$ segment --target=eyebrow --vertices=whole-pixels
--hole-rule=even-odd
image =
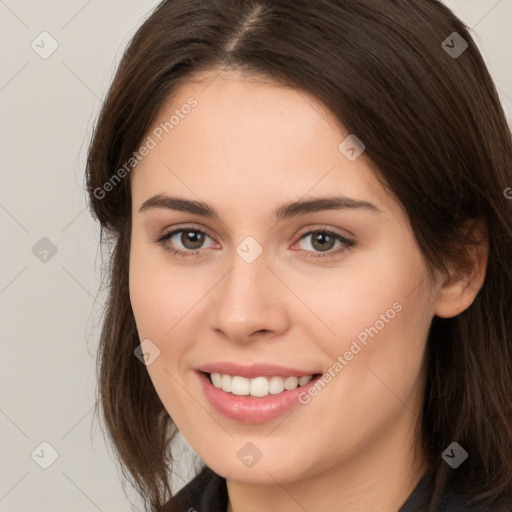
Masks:
[[[306,200],[300,200],[283,204],[273,211],[272,217],[277,221],[296,217],[310,213],[332,210],[362,210],[377,213],[382,213],[382,210],[372,203],[343,196],[336,196],[334,197],[324,197]],[[167,209],[185,212],[209,218],[220,220],[220,216],[216,209],[209,205],[201,201],[191,200],[158,194],[147,199],[140,207],[139,212],[142,212],[153,209]]]

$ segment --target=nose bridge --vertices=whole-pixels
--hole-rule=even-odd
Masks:
[[[247,254],[251,252],[250,240],[247,245],[241,244],[233,256],[232,265],[230,269],[219,284],[214,295],[211,308],[210,323],[212,328],[221,331],[230,338],[241,341],[246,340],[254,333],[260,331],[281,332],[287,328],[288,319],[285,300],[278,291],[279,285],[272,273],[267,267],[267,260],[266,255],[260,253],[256,258],[245,258],[244,251],[241,256],[239,250],[249,247]]]

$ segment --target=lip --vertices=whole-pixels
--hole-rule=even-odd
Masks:
[[[257,424],[262,424],[284,415],[300,404],[299,397],[302,393],[307,392],[309,387],[313,386],[323,376],[319,374],[306,385],[274,395],[268,395],[265,397],[257,397],[234,395],[216,387],[211,383],[209,375],[200,371],[194,371],[200,381],[205,395],[207,399],[216,410],[227,418],[244,423]],[[288,376],[299,376],[296,373]],[[265,376],[260,373],[256,376]]]
[[[272,364],[261,364],[243,365],[233,362],[218,362],[216,363],[211,363],[200,366],[195,370],[210,373],[217,373],[248,378],[255,378],[261,376],[301,377],[302,376],[314,375],[322,372],[319,370],[303,370],[295,368],[291,368]]]

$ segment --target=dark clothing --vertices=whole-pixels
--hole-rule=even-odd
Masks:
[[[228,497],[226,480],[214,472],[210,468],[206,467],[162,508],[160,512],[227,512]],[[452,493],[447,493],[442,500],[436,512],[512,512],[512,503],[503,506],[475,505],[470,506],[467,500]],[[426,512],[431,478],[431,473],[426,473],[409,497],[397,512]],[[343,512],[343,508],[339,507],[339,512]]]

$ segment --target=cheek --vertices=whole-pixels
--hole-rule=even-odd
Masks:
[[[130,299],[140,337],[156,338],[163,341],[172,337],[173,331],[180,329],[183,317],[193,312],[193,307],[204,294],[206,285],[203,280],[178,266],[171,266],[167,260],[167,254],[162,250],[151,247],[146,247],[144,243],[133,240],[130,257],[129,286]]]
[[[409,237],[397,236],[394,243],[383,244],[370,251],[353,253],[334,268],[314,269],[307,272],[302,269],[286,276],[287,281],[294,284],[293,289],[313,314],[303,315],[296,318],[313,339],[318,338],[321,330],[328,352],[348,349],[352,340],[359,339],[362,343],[376,336],[381,339],[387,333],[395,339],[394,344],[397,349],[403,341],[401,332],[423,332],[433,316],[433,306],[429,298],[427,281],[422,282],[428,271],[419,250]],[[317,334],[312,331],[313,326]]]
[[[132,245],[130,257],[129,284],[130,299],[140,340],[150,339],[159,349],[159,357],[146,368],[157,392],[168,411],[173,411],[173,417],[178,425],[182,416],[200,412],[189,406],[182,407],[191,400],[183,388],[183,378],[190,368],[190,354],[200,337],[200,330],[204,328],[203,308],[205,297],[218,279],[218,275],[206,271],[190,270],[190,267],[170,264],[168,254],[162,249],[151,247],[137,239]]]
[[[165,257],[140,242],[132,243],[130,258],[129,285],[130,299],[140,340],[148,339],[158,347],[159,355],[146,367],[156,392],[167,410],[172,412],[172,417],[178,428],[186,430],[188,425],[194,424],[194,417],[202,413],[194,407],[195,403],[184,390],[182,379],[182,371],[184,356],[191,345],[190,341],[196,338],[193,327],[199,323],[193,321],[194,305],[199,299],[201,291],[190,285],[190,275],[170,267],[165,261]]]
[[[420,253],[412,243],[404,252],[404,245],[390,245],[378,254],[373,253],[353,264],[349,261],[330,273],[328,278],[317,279],[311,275],[303,279],[297,294],[307,298],[307,305],[317,316],[319,320],[311,323],[311,318],[300,320],[300,330],[307,333],[307,339],[316,340],[326,355],[326,367],[334,377],[327,385],[339,399],[340,409],[332,415],[342,422],[347,410],[353,411],[352,420],[361,412],[360,424],[364,424],[363,417],[371,409],[374,413],[372,417],[376,423],[400,408],[409,398],[420,377],[428,331],[432,320],[434,305],[430,297],[428,280],[424,280],[427,270]],[[332,425],[334,434],[336,427],[336,420]],[[319,408],[321,399],[315,402]],[[347,423],[347,432],[352,431]]]
[[[413,421],[421,412],[424,385],[422,368],[426,340],[430,323],[429,315],[417,308],[426,301],[422,293],[407,295],[411,289],[404,286],[403,290],[383,288],[381,294],[365,297],[338,299],[344,309],[338,310],[338,322],[333,321],[332,325],[337,335],[328,343],[322,342],[327,363],[324,375],[328,384],[315,395],[303,397],[305,405],[300,428],[309,433],[318,428],[318,419],[322,418],[322,436],[297,437],[296,450],[300,453],[324,453],[323,457],[318,461],[318,466],[324,469],[337,463],[341,457],[349,458],[378,442],[382,433],[398,423]],[[326,301],[332,309],[331,314],[336,314],[336,308]],[[328,448],[323,439],[330,439]],[[326,316],[329,312],[324,308],[323,312]]]

